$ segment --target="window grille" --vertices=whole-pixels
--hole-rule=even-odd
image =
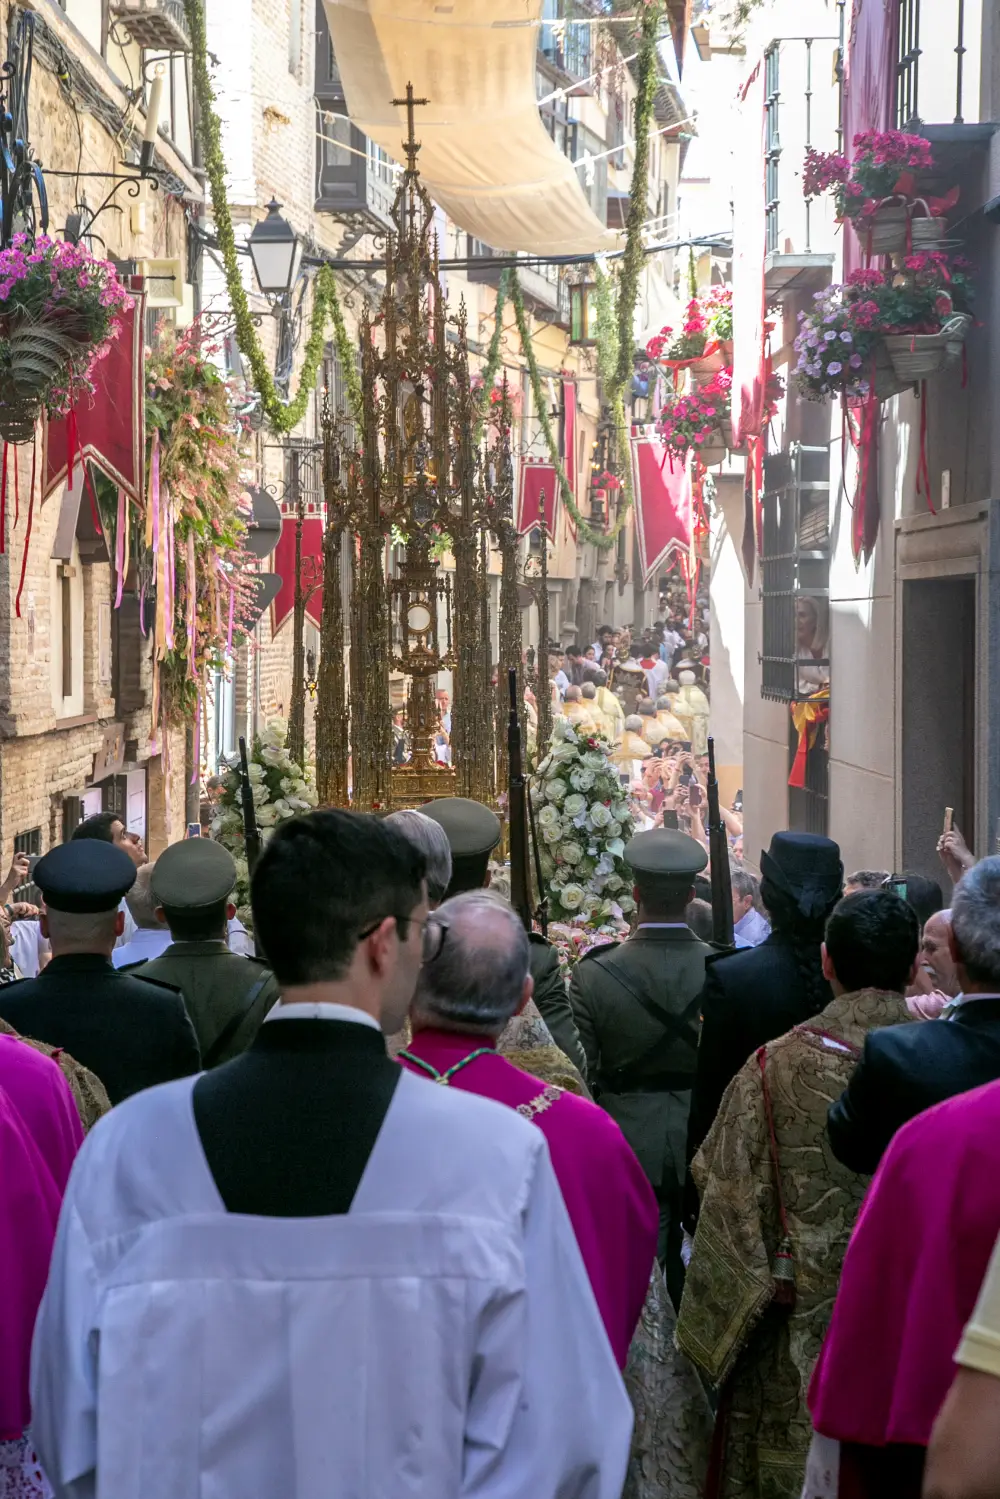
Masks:
[[[779,249],[779,169],[781,150],[779,130],[779,70],[780,44],[774,43],[765,54],[765,195],[766,249],[770,253]]]
[[[898,22],[898,56],[896,68],[896,116],[899,127],[905,129],[919,122],[918,101],[919,65],[921,50],[919,43],[920,27],[920,0],[900,0]]]
[[[763,536],[761,570],[763,614],[762,697],[790,703],[811,696],[824,679],[829,680],[828,640],[829,542],[829,448],[792,444],[787,451],[766,457],[764,465]],[[822,648],[819,655],[799,644],[797,616],[810,607],[815,617],[813,648]]]

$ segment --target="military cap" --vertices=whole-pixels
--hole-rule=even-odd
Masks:
[[[490,852],[500,841],[502,827],[499,818],[487,807],[471,799],[453,797],[438,799],[419,809],[444,829],[454,858],[474,857]]]
[[[708,863],[708,855],[703,845],[695,839],[679,831],[667,829],[653,829],[635,835],[625,847],[624,860],[636,873],[662,876],[693,877],[702,871]]]
[[[227,898],[236,884],[236,867],[231,854],[220,844],[209,839],[195,838],[172,844],[156,860],[151,879],[152,891],[159,905],[177,910],[197,909],[217,904]]]
[[[119,846],[99,840],[87,839],[67,842],[54,848],[37,862],[32,876],[43,895],[46,905],[54,910],[77,914],[96,913],[114,910],[134,883],[137,871],[133,860]]]

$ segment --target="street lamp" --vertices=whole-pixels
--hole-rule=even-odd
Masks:
[[[281,204],[272,198],[268,206],[267,217],[256,224],[249,237],[248,246],[260,290],[266,295],[285,296],[291,292],[297,276],[302,254],[302,243],[295,231],[280,212]]]

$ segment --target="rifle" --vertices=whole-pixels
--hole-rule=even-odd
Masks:
[[[248,768],[247,748],[245,738],[241,736],[239,742],[241,778],[241,794],[245,845],[248,869],[251,877],[261,852],[261,840],[256,818],[255,808]]]
[[[523,771],[516,668],[510,668],[508,674],[510,705],[508,725],[508,763],[509,767],[508,818],[510,839],[511,903],[529,933],[532,928],[532,911],[528,839],[528,816],[526,783]]]
[[[708,825],[713,922],[713,941],[720,946],[732,947],[734,942],[731,876],[727,830],[721,816],[718,784],[716,776],[714,738],[709,736],[707,746],[709,765],[707,789]]]
[[[548,917],[548,902],[544,890],[539,852],[539,845],[533,801],[529,789],[526,798],[529,820],[530,833],[539,902],[535,914],[541,929],[541,935],[547,939]]]

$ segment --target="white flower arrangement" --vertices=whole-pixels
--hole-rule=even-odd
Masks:
[[[286,750],[284,728],[272,723],[256,738],[248,757],[248,771],[257,822],[265,843],[275,827],[289,818],[309,811],[317,805],[317,798],[309,770],[295,763]],[[210,834],[233,854],[237,868],[235,900],[240,918],[248,928],[252,929],[242,807],[239,758],[232,756],[220,770],[220,792],[216,799]]]
[[[626,794],[611,758],[614,748],[605,737],[579,731],[566,719],[557,718],[549,751],[542,759],[530,786],[540,840],[539,859],[552,921],[616,932],[625,912],[635,906],[629,893],[631,883],[623,857],[626,840],[632,836],[633,822]]]

